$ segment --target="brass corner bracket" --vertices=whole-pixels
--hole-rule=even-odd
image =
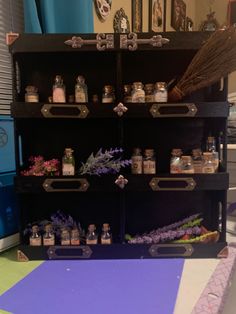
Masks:
[[[18,33],[8,32],[10,33],[6,33],[6,44],[9,46],[13,44],[16,40],[17,39],[19,38],[19,33]]]

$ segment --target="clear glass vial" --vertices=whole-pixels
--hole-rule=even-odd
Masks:
[[[134,174],[142,174],[143,162],[143,158],[141,153],[141,149],[139,148],[134,148],[132,157],[131,158],[131,173]]]
[[[62,77],[60,75],[56,75],[55,80],[53,87],[53,92],[52,99],[53,103],[64,103],[66,102],[66,98],[65,85],[64,85]]]
[[[50,223],[46,224],[44,229],[45,231],[43,237],[43,245],[46,246],[55,245],[55,236],[53,232],[52,225],[53,224]]]
[[[115,100],[115,96],[113,86],[109,85],[105,85],[104,88],[102,98],[102,103],[113,103]]]
[[[145,101],[146,103],[150,102],[154,102],[154,84],[145,84],[144,90],[145,92]]]
[[[182,172],[182,161],[181,157],[183,153],[181,149],[175,148],[173,148],[171,153],[170,168],[170,173],[173,174],[177,174]]]
[[[143,84],[140,82],[134,82],[132,86],[132,92],[131,94],[132,98],[132,102],[135,103],[145,103],[145,91],[143,89]]]
[[[39,100],[38,89],[34,86],[29,85],[29,86],[26,87],[25,92],[26,90],[25,97],[25,102],[33,102],[31,103],[39,102]]]
[[[202,152],[200,148],[197,148],[192,150],[192,157],[193,161],[194,173],[202,173],[203,163],[203,161]]]
[[[201,172],[210,174],[212,173],[215,173],[215,165],[213,161],[213,154],[210,152],[204,152],[203,155],[204,164],[203,165],[203,171]]]
[[[182,173],[190,174],[194,173],[194,170],[192,158],[191,156],[183,156],[181,157],[182,165]]]
[[[155,174],[156,172],[156,160],[155,156],[154,149],[145,149],[144,153],[143,164],[143,173],[146,174]]]
[[[65,176],[71,176],[75,175],[75,162],[73,154],[73,150],[70,148],[66,148],[64,154],[63,158],[62,159],[62,175]]]
[[[70,245],[71,243],[70,233],[68,229],[66,228],[62,228],[60,237],[61,239],[61,245]]]
[[[166,103],[168,98],[167,87],[166,83],[164,82],[157,82],[155,85],[154,97],[154,101],[160,103]]]
[[[85,84],[85,80],[83,76],[79,75],[76,80],[75,91],[75,102],[78,103],[84,103],[88,102],[88,96],[87,85]]]
[[[132,98],[131,93],[132,89],[132,85],[128,84],[127,84],[125,85],[124,86],[124,102],[128,102],[126,103],[132,102]]]
[[[80,235],[79,231],[77,227],[74,227],[71,231],[71,245],[80,245]]]
[[[112,236],[110,232],[110,227],[108,223],[104,223],[103,225],[101,237],[101,244],[111,244],[112,242]]]
[[[30,236],[30,245],[33,246],[41,246],[42,244],[42,236],[40,234],[38,225],[33,225],[32,228],[32,232]]]
[[[97,244],[98,242],[98,237],[95,231],[96,231],[96,226],[94,224],[90,224],[88,227],[88,231],[86,237],[86,244]]]

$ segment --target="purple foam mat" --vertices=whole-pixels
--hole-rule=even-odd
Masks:
[[[89,314],[93,313],[134,314],[173,314],[176,299],[183,267],[184,260],[178,259],[163,259],[159,260],[123,260],[73,261],[69,260],[63,261],[47,261],[42,264],[22,280],[6,292],[0,298],[0,308],[15,314],[53,314],[78,313]]]

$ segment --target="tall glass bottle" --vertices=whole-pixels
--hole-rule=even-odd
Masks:
[[[53,87],[53,92],[52,99],[53,103],[64,103],[66,102],[66,98],[65,85],[64,85],[62,77],[60,75],[56,75],[55,80]]]
[[[77,82],[75,86],[75,102],[78,103],[84,103],[88,102],[88,98],[87,85],[85,84],[85,80],[83,76],[79,75],[76,80]]]
[[[64,154],[63,158],[62,159],[62,175],[65,176],[71,176],[75,175],[75,162],[73,154],[73,150],[70,148],[66,148]]]
[[[206,151],[212,153],[212,161],[214,165],[215,172],[217,172],[219,167],[219,153],[216,149],[216,144],[215,137],[211,136],[210,135],[207,139],[206,147]]]

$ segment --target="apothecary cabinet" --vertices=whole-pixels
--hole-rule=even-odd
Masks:
[[[160,34],[169,40],[160,47],[152,46],[152,34],[144,33],[137,36],[124,34],[52,35],[20,35],[10,47],[14,68],[14,99],[12,106],[15,127],[17,174],[15,178],[15,185],[21,212],[21,244],[19,250],[19,259],[61,259],[66,258],[89,259],[181,257],[215,257],[224,255],[226,246],[226,193],[228,186],[228,175],[226,171],[226,129],[228,112],[227,91],[227,78],[184,99],[182,103],[170,104],[152,103],[136,104],[130,103],[124,104],[128,110],[121,117],[113,110],[119,103],[123,103],[123,85],[136,81],[147,83],[159,81],[167,82],[182,75],[198,49],[210,35],[206,32],[170,32]],[[61,159],[65,147],[72,147],[75,151],[76,169],[90,154],[100,148],[123,147],[124,157],[129,159],[134,147],[154,148],[157,158],[157,175],[132,175],[129,168],[121,172],[129,182],[122,190],[115,183],[117,175],[60,177],[49,177],[21,176],[21,170],[29,166],[28,161],[30,156],[42,155],[47,159],[56,158]],[[29,222],[47,218],[59,209],[72,215],[86,229],[89,223],[94,223],[99,227],[105,222],[109,222],[113,235],[114,244],[105,246],[101,245],[72,247],[31,247],[23,232]],[[201,213],[206,229],[219,231],[220,237],[218,243],[206,244],[168,244],[154,245],[125,243],[125,233],[133,235],[151,230],[174,222],[196,213]],[[214,174],[169,175],[170,152],[172,148],[179,147],[188,152],[197,147],[203,147],[205,140],[209,134],[215,135],[218,149],[222,143],[221,162],[219,172]],[[62,104],[49,103],[48,98],[52,92],[53,78],[58,74],[63,75],[67,95],[73,94],[76,76],[81,73],[86,79],[89,93],[89,102],[85,104],[66,103]],[[102,87],[107,84],[114,85],[117,98],[113,104],[91,103],[92,94],[98,94],[101,100]],[[39,103],[24,103],[26,85],[36,85],[39,91]],[[160,42],[160,38],[155,37],[154,42]]]

